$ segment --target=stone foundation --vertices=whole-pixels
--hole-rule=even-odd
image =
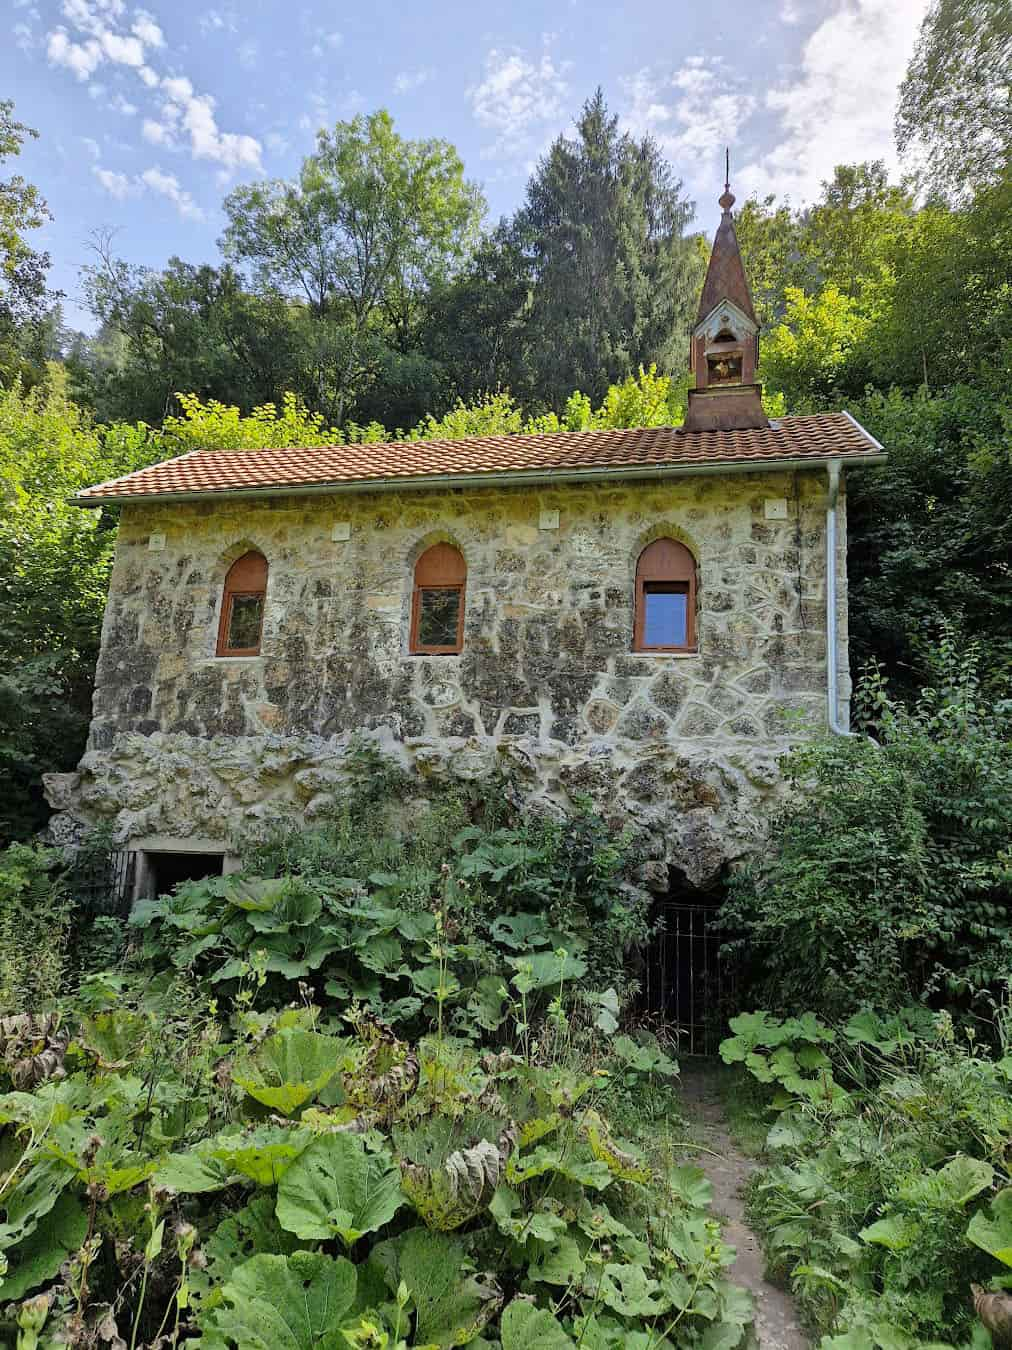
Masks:
[[[652,889],[667,889],[667,865],[678,866],[691,884],[703,887],[717,879],[727,863],[746,855],[770,806],[781,792],[776,757],[787,743],[760,748],[701,742],[678,749],[667,744],[602,743],[578,752],[563,743],[538,740],[532,737],[412,739],[399,743],[382,730],[366,737],[419,778],[415,807],[420,809],[431,785],[479,779],[505,771],[533,807],[571,809],[578,799],[587,797],[611,824],[635,828],[644,864],[642,881]],[[86,753],[77,773],[47,775],[48,798],[60,813],[52,820],[51,833],[56,842],[73,842],[82,820],[113,822],[122,842],[150,836],[250,838],[283,821],[316,823],[336,814],[348,775],[347,752],[355,738],[196,738],[179,734],[123,735],[111,750]]]

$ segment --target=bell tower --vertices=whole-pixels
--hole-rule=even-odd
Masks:
[[[683,428],[684,432],[757,428],[769,426],[761,405],[761,386],[754,381],[758,362],[758,325],[742,261],[731,209],[736,199],[729,189],[729,156],[724,193],[718,201],[723,213],[715,236],[690,347],[690,370],[695,377]]]

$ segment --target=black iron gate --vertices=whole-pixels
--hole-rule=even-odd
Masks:
[[[70,885],[77,902],[85,913],[94,916],[106,915],[124,917],[129,914],[132,902],[136,860],[136,852],[124,850],[113,850],[83,857],[79,855],[71,870]]]
[[[735,1014],[738,979],[735,959],[721,950],[731,935],[717,927],[718,906],[668,903],[660,910],[658,931],[654,939],[645,972],[645,1001],[650,1011],[660,1017],[677,1036],[681,1055],[714,1055],[722,1039],[728,1035],[727,1019]]]

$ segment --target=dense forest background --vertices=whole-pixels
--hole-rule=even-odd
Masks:
[[[712,203],[693,206],[655,142],[625,133],[599,89],[539,162],[516,213],[492,225],[454,147],[441,140],[404,140],[384,111],[322,129],[296,180],[243,183],[225,197],[221,257],[197,265],[172,257],[160,268],[136,268],[117,258],[113,234],[96,237],[83,281],[96,332],[70,332],[46,280],[49,260],[29,240],[48,213],[42,192],[12,171],[21,145],[33,133],[0,101],[0,287],[0,839],[26,836],[45,820],[39,774],[73,766],[82,750],[115,526],[114,512],[86,513],[68,503],[76,488],[195,446],[277,445],[594,426],[678,423],[684,402],[687,337],[705,270]],[[849,481],[851,609],[854,663],[879,662],[899,693],[917,687],[940,627],[979,648],[984,689],[1001,698],[1012,670],[1012,487],[1010,381],[1012,362],[1012,108],[1008,96],[1012,47],[1005,0],[935,0],[901,91],[895,129],[912,172],[892,182],[882,162],[840,165],[813,205],[750,198],[736,209],[739,238],[762,326],[762,375],[771,412],[847,408],[889,448],[889,465]]]

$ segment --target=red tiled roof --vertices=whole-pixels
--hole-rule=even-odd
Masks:
[[[835,456],[858,462],[881,454],[881,447],[845,413],[775,419],[768,427],[744,430],[685,432],[669,427],[343,445],[314,448],[231,451],[197,450],[82,491],[75,499],[84,505],[139,498],[227,494],[260,495],[395,481],[417,486],[444,479],[481,481],[483,477],[558,475],[562,482],[570,475],[601,470],[635,478],[638,471],[718,468],[737,463],[744,468],[782,460],[824,460]]]

